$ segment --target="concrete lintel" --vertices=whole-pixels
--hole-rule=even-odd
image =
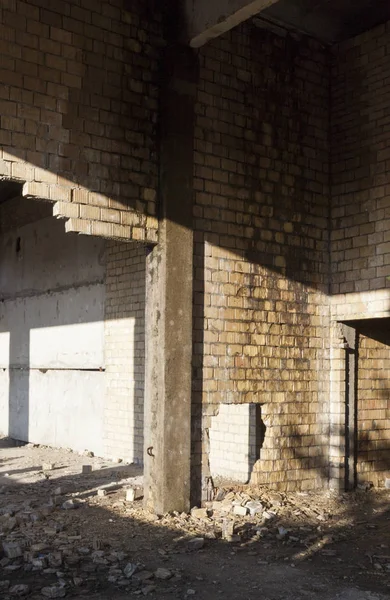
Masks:
[[[210,40],[215,38],[226,32],[265,9],[273,4],[278,0],[251,0],[185,0],[185,17],[187,24],[188,40],[191,47],[196,48],[201,47]]]

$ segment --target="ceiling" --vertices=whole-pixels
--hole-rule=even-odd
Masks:
[[[346,321],[345,323],[350,326],[356,329],[358,333],[365,336],[380,342],[381,343],[390,346],[390,318],[374,318],[372,319],[364,319],[352,321]]]
[[[261,12],[256,19],[259,26],[278,26],[307,34],[329,44],[335,43],[355,36],[380,24],[390,20],[390,0],[280,0]]]
[[[15,181],[4,179],[0,179],[0,203],[6,202],[10,199],[21,196],[22,194],[23,182]]]

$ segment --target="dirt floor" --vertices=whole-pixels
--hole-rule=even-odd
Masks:
[[[126,501],[126,490],[142,488],[142,476],[136,466],[110,463],[101,459],[62,450],[19,444],[3,437],[0,441],[0,600],[25,597],[30,600],[63,597],[75,600],[122,600],[145,596],[151,599],[172,598],[210,600],[221,598],[225,600],[390,600],[390,531],[389,490],[366,489],[338,496],[325,492],[314,494],[285,494],[272,492],[262,487],[221,488],[207,509],[193,510],[191,514],[169,515],[158,519],[142,510],[142,500]],[[92,473],[82,472],[82,465],[91,465]]]

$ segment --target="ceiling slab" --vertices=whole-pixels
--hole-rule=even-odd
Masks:
[[[324,42],[331,44],[351,38],[380,24],[390,20],[390,0],[280,0],[258,14],[259,22],[274,24],[296,31],[307,34]]]

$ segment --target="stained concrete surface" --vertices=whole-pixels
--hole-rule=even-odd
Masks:
[[[105,391],[104,322],[105,286],[104,241],[100,239],[66,235],[62,222],[46,217],[2,233],[0,244],[0,431],[21,440],[64,446],[82,450],[87,446],[98,454],[103,454],[103,418]]]
[[[187,516],[184,527],[177,526],[182,516],[171,515],[157,520],[143,510],[141,501],[131,504],[125,502],[122,488],[101,498],[96,495],[96,485],[111,481],[129,483],[140,472],[132,466],[110,464],[102,460],[44,447],[19,446],[4,438],[0,443],[0,510],[2,514],[11,506],[24,505],[37,514],[60,485],[62,489],[62,499],[79,498],[82,504],[78,510],[63,511],[60,504],[45,517],[2,537],[2,541],[9,535],[62,547],[66,555],[77,554],[79,548],[89,548],[93,553],[93,544],[103,544],[103,555],[113,550],[126,552],[126,560],[152,572],[161,567],[171,570],[175,575],[166,582],[152,578],[153,588],[145,596],[154,600],[168,598],[186,600],[191,597],[201,600],[312,600],[389,600],[390,578],[386,570],[377,570],[372,563],[375,552],[388,553],[390,534],[388,530],[387,491],[362,493],[349,503],[347,494],[334,505],[335,513],[328,516],[326,521],[303,521],[304,527],[311,527],[319,539],[328,537],[327,552],[314,554],[311,559],[298,563],[293,557],[297,547],[277,539],[274,534],[251,544],[229,544],[220,539],[206,539],[204,547],[196,552],[189,552],[183,543],[203,526],[201,521]],[[143,587],[130,582],[125,591],[107,580],[109,567],[83,555],[82,563],[63,564],[61,577],[66,581],[66,598],[74,600],[125,600],[144,596]],[[27,582],[32,588],[28,600],[42,600],[41,588],[56,579],[56,575],[40,571],[30,572],[20,568],[10,573],[0,566],[0,580],[11,579],[13,583]],[[325,493],[318,492],[317,496],[282,495],[285,503],[294,498],[298,512],[308,505],[316,506]],[[57,536],[45,536],[45,528],[59,524],[62,528]],[[82,463],[93,466],[92,474],[83,476],[80,472]],[[45,461],[53,463],[54,469],[43,474],[41,467]],[[82,578],[81,586],[73,585],[73,576]]]
[[[105,376],[103,372],[95,372],[71,370],[51,370],[47,371],[20,369],[13,369],[8,372],[0,369],[0,431],[7,431],[8,423],[12,424],[12,436],[23,441],[26,430],[30,440],[60,447],[71,447],[75,450],[81,451],[88,449],[101,456],[105,454],[103,445]],[[9,394],[12,394],[12,400],[9,404]]]

